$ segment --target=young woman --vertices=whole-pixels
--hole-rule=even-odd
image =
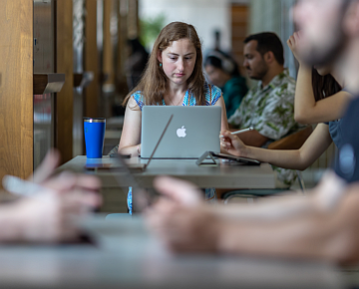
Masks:
[[[134,156],[140,155],[141,149],[141,112],[144,105],[196,106],[194,105],[220,106],[222,110],[221,130],[228,130],[226,112],[221,90],[215,86],[210,85],[206,83],[202,70],[203,60],[200,40],[194,27],[188,24],[180,22],[173,22],[166,26],[160,33],[156,40],[143,77],[139,83],[129,94],[126,98],[124,103],[127,103],[123,130],[119,146],[119,153]],[[132,194],[130,189],[128,197],[128,205],[131,213],[132,208]],[[213,190],[206,192],[206,196],[210,197],[214,194]]]
[[[341,137],[340,132],[337,128],[340,120],[336,120],[343,114],[347,103],[344,99],[350,100],[351,95],[341,89],[345,84],[345,80],[336,77],[335,72],[323,67],[319,68],[312,73],[312,69],[308,69],[300,65],[299,74],[297,81],[297,88],[295,96],[295,113],[297,117],[303,114],[297,113],[297,106],[305,107],[309,110],[312,102],[314,102],[312,113],[305,116],[312,121],[325,122],[327,123],[319,123],[313,132],[300,149],[296,150],[271,150],[247,146],[237,137],[232,135],[227,131],[222,133],[223,137],[221,141],[221,146],[229,153],[234,155],[252,158],[283,168],[303,170],[312,164],[329,146],[333,140],[337,147],[340,146]],[[291,48],[295,53],[296,44],[299,40],[298,34],[294,34],[288,41]],[[305,103],[305,98],[311,99]],[[327,74],[329,70],[332,74]]]
[[[238,66],[234,60],[228,55],[223,52],[219,51],[213,51],[209,53],[204,62],[204,66],[210,81],[215,85],[221,88],[223,95],[224,100],[226,107],[227,116],[229,119],[239,107],[243,98],[247,94],[248,89],[245,78],[241,76],[239,70]]]
[[[170,105],[183,106],[206,105],[214,105],[222,107],[222,129],[227,129],[227,121],[225,107],[220,88],[206,84],[202,69],[202,58],[201,43],[194,26],[179,22],[173,22],[166,26],[161,32],[156,40],[143,77],[137,87],[129,93],[125,100],[127,104],[122,135],[119,146],[119,152],[123,154],[139,155],[141,150],[141,143],[140,139],[141,131],[141,110],[144,105]]]
[[[319,77],[315,70],[303,63],[297,53],[297,48],[300,43],[301,32],[296,32],[288,39],[287,44],[300,64],[299,68],[297,80],[295,103],[295,120],[300,123],[307,124],[314,124],[323,122],[327,122],[339,119],[344,113],[351,98],[350,93],[340,89],[337,85],[338,81],[343,88],[346,82],[337,75],[334,70],[327,67],[317,67],[316,70],[324,77]],[[309,83],[313,80],[313,88],[307,85],[300,85],[304,83]],[[329,98],[325,98],[324,96],[328,96],[333,95]],[[313,89],[315,93],[313,98]]]

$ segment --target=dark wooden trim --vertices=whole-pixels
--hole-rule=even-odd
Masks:
[[[88,87],[84,89],[84,116],[89,117],[98,117],[99,97],[100,92],[99,77],[99,57],[97,45],[97,0],[86,0],[85,5],[86,10],[85,29],[85,36],[84,59],[84,70],[93,72],[94,76],[94,81],[92,81]]]
[[[56,30],[56,62],[56,72],[66,76],[66,81],[64,82],[62,90],[56,94],[56,102],[55,125],[56,129],[55,134],[55,147],[60,151],[62,163],[66,162],[72,159],[73,155],[73,89],[74,85],[73,64],[73,4],[72,0],[56,0]]]
[[[65,74],[59,73],[55,73],[53,74],[34,74],[33,79],[33,92],[34,96],[35,94],[39,95],[51,93],[56,93],[60,92],[65,82]]]
[[[86,72],[82,73],[74,73],[74,87],[80,87],[84,88],[88,86],[92,82],[94,78],[94,74],[91,72]]]

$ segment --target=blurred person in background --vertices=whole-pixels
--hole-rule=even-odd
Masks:
[[[134,87],[136,87],[140,80],[146,67],[149,55],[145,48],[140,42],[138,38],[132,39],[127,39],[127,48],[128,56],[125,63],[125,66],[129,91],[133,90]]]
[[[339,73],[328,66],[320,66],[316,69],[312,69],[305,64],[298,54],[297,49],[300,44],[300,33],[295,33],[288,39],[288,44],[294,55],[300,64],[295,95],[295,117],[304,122],[326,122],[324,123],[319,123],[300,149],[292,150],[275,150],[253,147],[245,145],[237,136],[231,135],[230,131],[222,132],[223,137],[221,140],[222,149],[233,155],[255,159],[283,168],[302,170],[306,169],[326,151],[332,142],[338,147],[340,147],[344,131],[338,129],[341,122],[340,118],[342,117],[349,102],[353,96],[349,92],[342,89],[345,85],[347,81]]]
[[[210,82],[219,87],[222,91],[227,113],[227,117],[230,118],[239,107],[243,98],[248,91],[245,78],[240,75],[239,69],[237,64],[233,58],[221,51],[211,51],[207,56],[204,62],[204,66]]]
[[[0,242],[22,242],[53,243],[75,241],[79,241],[82,233],[77,223],[80,218],[87,217],[91,211],[99,206],[101,202],[98,193],[100,186],[99,180],[93,176],[77,175],[67,172],[60,173],[59,175],[53,176],[55,170],[59,163],[60,157],[57,151],[50,151],[43,162],[33,176],[28,180],[39,186],[39,190],[30,196],[18,198],[14,200],[0,204]]]
[[[298,131],[301,127],[294,119],[294,100],[296,85],[295,80],[289,75],[289,71],[284,68],[284,51],[282,43],[278,36],[274,33],[268,32],[264,32],[248,36],[245,40],[244,53],[245,59],[243,65],[246,69],[248,75],[251,79],[258,80],[258,83],[254,85],[243,99],[241,104],[235,112],[228,120],[231,129],[245,129],[250,127],[254,127],[254,130],[239,134],[238,137],[245,145],[256,147],[267,147],[270,143],[281,139],[286,136]],[[288,189],[295,180],[296,174],[294,171],[272,166],[277,175],[276,182],[276,188],[281,188]]]
[[[340,134],[337,130],[338,125],[347,108],[348,105],[352,98],[352,94],[345,89],[347,82],[344,76],[340,72],[329,64],[320,66],[312,67],[306,64],[297,52],[301,39],[301,32],[296,32],[288,39],[287,43],[299,65],[295,98],[294,115],[296,121],[303,124],[311,124],[326,123],[329,127],[330,132],[340,138]],[[311,82],[311,86],[307,85]]]
[[[359,184],[359,165],[358,161],[359,143],[358,125],[359,97],[350,102],[339,128],[349,130],[342,142],[333,170],[326,173],[319,185],[305,196],[289,196],[250,205],[213,206],[205,205],[199,200],[198,190],[191,184],[168,178],[156,179],[155,186],[165,197],[158,200],[156,204],[147,211],[147,221],[152,231],[172,250],[178,252],[209,252],[243,254],[278,257],[320,259],[343,264],[359,263]],[[294,10],[295,21],[304,34],[298,51],[308,65],[333,65],[347,80],[347,89],[353,93],[359,94],[359,9],[359,0],[300,0]]]

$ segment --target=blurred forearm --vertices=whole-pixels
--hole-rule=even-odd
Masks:
[[[0,228],[1,226],[0,235],[0,242],[20,241],[21,237],[21,226],[20,222],[21,214],[18,204],[4,204],[0,205]]]
[[[357,207],[359,203],[358,186],[355,193],[346,195],[337,210],[331,212],[323,211],[314,211],[292,218],[277,220],[270,220],[254,221],[250,222],[243,220],[222,221],[218,227],[219,231],[218,250],[224,253],[231,253],[246,254],[275,257],[304,258],[312,258],[333,261],[339,263],[351,263],[359,260],[359,225],[356,221],[359,214]]]
[[[218,217],[223,219],[248,220],[272,220],[286,218],[307,213],[315,210],[316,205],[312,197],[300,195],[292,195],[284,196],[272,199],[265,200],[258,203],[258,202],[252,205],[246,204],[233,204],[224,206],[220,205],[216,206],[210,206],[206,207],[206,210],[210,211]]]

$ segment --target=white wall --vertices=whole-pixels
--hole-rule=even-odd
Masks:
[[[285,66],[288,67],[290,72],[293,77],[296,77],[297,72],[296,69],[296,65],[292,53],[288,47],[286,42],[290,35],[292,35],[294,31],[294,27],[291,15],[291,8],[294,4],[296,0],[250,0],[250,34],[266,31],[275,32],[281,39],[284,47],[285,59]]]
[[[230,49],[231,41],[231,28],[230,5],[228,0],[139,0],[139,11],[140,17],[146,18],[155,16],[162,13],[166,16],[166,24],[175,21],[179,21],[188,23],[194,25],[202,41],[204,51],[212,49],[214,45],[214,31],[218,29],[221,33],[221,49],[227,50]]]

